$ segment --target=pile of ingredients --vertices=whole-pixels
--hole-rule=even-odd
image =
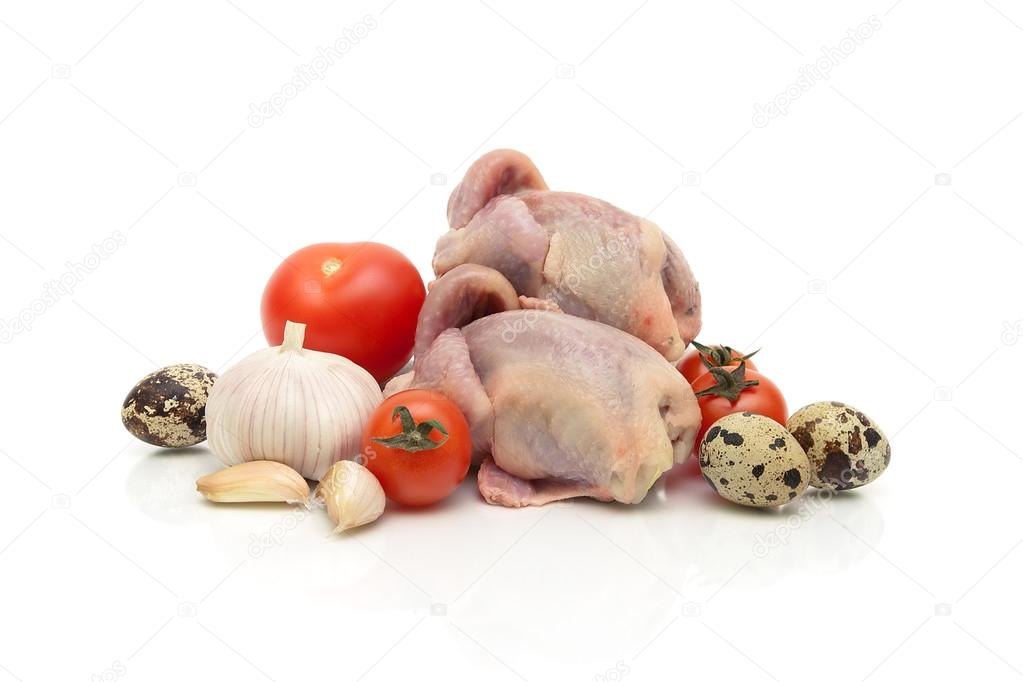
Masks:
[[[757,369],[752,353],[695,342],[702,320],[700,289],[680,248],[656,225],[593,197],[550,190],[529,157],[511,150],[495,150],[476,160],[452,194],[447,207],[449,229],[437,242],[429,293],[413,263],[395,249],[373,242],[315,244],[293,253],[272,274],[261,299],[262,326],[270,347],[249,355],[219,376],[196,363],[167,366],[142,378],[122,402],[122,423],[136,438],[159,447],[182,448],[205,442],[225,468],[197,480],[197,490],[214,503],[275,502],[323,506],[339,532],[377,520],[386,503],[423,507],[443,500],[475,469],[480,496],[488,503],[511,507],[534,506],[575,497],[638,504],[663,473],[694,455],[704,479],[723,499],[750,507],[775,507],[790,502],[811,486],[836,492],[859,487],[877,479],[890,463],[890,445],[878,425],[858,409],[836,401],[816,402],[789,414],[782,391]]]

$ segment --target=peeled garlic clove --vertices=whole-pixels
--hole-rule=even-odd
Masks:
[[[284,502],[302,504],[307,504],[310,493],[308,483],[297,471],[281,463],[262,460],[238,464],[198,479],[196,485],[197,489],[211,501],[226,503],[251,502]]]
[[[367,468],[352,461],[343,460],[336,463],[330,468],[320,482],[316,490],[316,497],[325,503],[329,515],[336,527],[334,532],[339,533],[351,528],[367,524],[377,519],[383,513],[385,504],[385,494],[378,480]]]

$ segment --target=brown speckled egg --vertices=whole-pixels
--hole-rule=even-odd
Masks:
[[[774,507],[788,502],[803,492],[809,483],[810,467],[808,459],[799,444],[786,429],[770,418],[748,412],[729,414],[718,420],[708,429],[700,446],[700,467],[702,474],[719,495],[738,504],[757,507]]]
[[[142,378],[132,389],[124,400],[121,412],[122,422],[130,433],[144,442],[162,447],[177,448],[194,445],[206,439],[205,408],[209,392],[217,376],[205,367],[194,364],[177,364],[160,369]]]
[[[811,464],[811,486],[834,490],[842,490],[860,487],[878,478],[888,466],[891,454],[890,444],[878,425],[860,411],[841,402],[825,401],[808,405],[795,412],[788,420],[787,427],[806,452]]]

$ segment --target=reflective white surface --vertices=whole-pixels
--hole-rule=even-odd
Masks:
[[[133,443],[63,509],[51,507],[2,555],[6,613],[4,640],[21,644],[8,650],[22,667],[70,675],[89,662],[120,661],[138,679],[167,679],[195,675],[199,658],[211,676],[297,680],[336,664],[341,679],[386,679],[427,665],[431,680],[483,671],[502,678],[549,679],[592,677],[615,669],[641,680],[685,667],[717,675],[809,679],[840,661],[841,679],[861,678],[884,661],[876,677],[889,679],[929,665],[936,675],[958,660],[987,667],[996,679],[1006,668],[970,635],[1013,656],[1010,633],[997,625],[1019,597],[1015,554],[995,563],[1012,544],[998,521],[978,533],[977,519],[1013,515],[1013,506],[984,495],[950,504],[927,477],[913,476],[929,444],[924,423],[899,441],[892,470],[873,486],[837,496],[812,492],[778,511],[738,508],[719,500],[689,466],[671,472],[638,507],[580,501],[518,511],[484,505],[469,481],[440,507],[419,512],[392,508],[377,523],[343,537],[333,536],[325,513],[269,504],[230,506],[209,504],[194,491],[194,479],[219,467],[205,448],[167,453]],[[63,643],[60,657],[25,659],[40,636]],[[911,632],[912,639],[885,660]]]

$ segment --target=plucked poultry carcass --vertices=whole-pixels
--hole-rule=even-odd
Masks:
[[[670,361],[677,360],[702,326],[699,287],[680,249],[657,225],[598,199],[574,193],[550,191],[530,158],[514,150],[495,150],[475,161],[450,197],[447,211],[450,230],[439,240],[432,263],[438,278],[464,262],[495,268],[509,280],[518,294],[548,302],[569,314],[606,323],[642,339]]]
[[[388,394],[406,388],[429,388],[443,393],[459,406],[470,425],[480,493],[490,503],[520,508],[583,495],[606,501],[638,503],[661,474],[688,456],[701,419],[692,389],[676,369],[646,343],[614,327],[554,310],[543,302],[519,296],[512,284],[497,270],[467,263],[453,268],[434,282],[419,317],[413,371],[394,379],[385,389]]]

